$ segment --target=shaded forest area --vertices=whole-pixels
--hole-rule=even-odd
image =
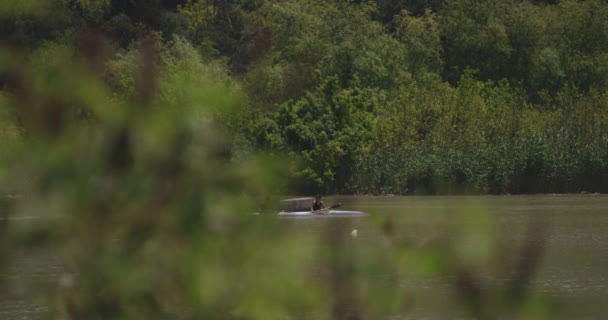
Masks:
[[[24,65],[45,75],[50,83],[72,76],[58,68],[61,59],[84,59],[90,62],[114,96],[142,102],[147,96],[140,86],[157,71],[163,73],[157,87],[161,99],[157,107],[193,103],[186,96],[220,106],[239,105],[238,112],[218,116],[231,137],[222,151],[236,163],[261,151],[288,164],[291,192],[395,194],[584,192],[608,192],[608,5],[603,1],[478,1],[470,0],[452,1],[430,0],[409,1],[291,0],[177,0],[44,0],[46,8],[20,10],[38,2],[29,0],[0,5],[1,45],[14,53],[1,58],[0,100],[12,99],[23,88],[11,66]],[[28,122],[43,120],[28,118],[27,110],[2,110],[0,136],[5,142],[0,151],[10,142],[28,138]],[[82,110],[77,102],[59,98],[64,110],[62,121],[95,122],[98,116]],[[225,97],[210,97],[196,87],[213,84],[228,86],[232,101],[225,103]],[[142,46],[155,53],[148,76],[134,72],[147,62],[139,59]],[[58,121],[50,107],[47,121]]]

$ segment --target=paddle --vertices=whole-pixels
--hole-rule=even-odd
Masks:
[[[337,203],[327,208],[319,209],[321,210],[312,211],[313,213],[322,214],[323,214],[323,211],[329,211],[329,210],[337,208],[341,206],[341,203]]]

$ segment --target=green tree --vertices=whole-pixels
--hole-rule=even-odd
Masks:
[[[402,51],[406,51],[406,62],[409,70],[416,79],[420,73],[429,72],[440,74],[443,68],[442,53],[442,48],[440,39],[441,35],[440,25],[434,13],[430,11],[426,11],[424,15],[419,17],[414,17],[409,12],[405,11],[395,18],[395,32],[399,40],[404,43],[404,48]]]

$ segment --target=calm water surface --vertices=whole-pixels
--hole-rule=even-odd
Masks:
[[[365,211],[372,214],[372,218],[357,219],[347,222],[352,229],[358,229],[357,241],[368,243],[381,242],[382,234],[379,227],[389,221],[395,233],[422,247],[437,237],[447,242],[460,243],[469,238],[478,239],[478,246],[484,243],[490,243],[498,262],[505,264],[503,272],[481,268],[478,274],[485,286],[496,287],[503,286],[513,279],[522,248],[528,241],[541,242],[542,248],[538,268],[528,288],[531,294],[543,297],[555,305],[563,319],[608,319],[608,195],[540,195],[536,196],[439,196],[417,197],[338,197],[326,199],[327,204],[340,202],[348,209]],[[402,279],[402,285],[413,294],[415,302],[406,317],[394,316],[389,319],[452,319],[457,312],[450,304],[457,300],[452,285],[441,278],[412,276]],[[309,224],[308,232],[315,232],[314,222]],[[474,233],[482,233],[481,237],[475,238]]]
[[[336,223],[345,225],[350,238],[350,230],[358,229],[356,243],[374,246],[381,250],[381,244],[385,238],[380,226],[389,227],[392,233],[417,245],[422,246],[439,238],[456,243],[478,232],[483,235],[477,241],[491,243],[494,255],[505,255],[504,264],[513,263],[530,235],[529,228],[532,222],[538,223],[535,232],[546,235],[532,240],[544,242],[539,268],[529,287],[533,293],[555,299],[564,309],[564,318],[579,319],[603,319],[608,317],[608,195],[543,195],[539,196],[446,196],[418,197],[337,197],[325,199],[326,204],[341,202],[344,209],[368,211],[372,216],[363,218],[340,218]],[[455,301],[454,291],[445,280],[431,277],[403,277],[399,285],[408,290],[415,299],[406,316],[387,315],[387,319],[438,319],[453,318],[449,301]],[[0,275],[5,279],[17,284],[21,279],[57,282],[63,271],[63,264],[53,252],[41,252],[35,254],[25,253],[17,255],[7,273]],[[14,293],[0,297],[0,319],[33,319],[44,318],[46,308],[25,296],[17,287]],[[291,219],[283,222],[295,231],[313,236],[321,235],[329,219]],[[509,272],[498,275],[481,271],[480,277],[490,286],[499,286],[514,277]],[[35,223],[32,219],[13,223]],[[378,275],[378,281],[387,281],[382,275]]]

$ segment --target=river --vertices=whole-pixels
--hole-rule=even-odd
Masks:
[[[455,282],[448,272],[430,272],[435,266],[416,262],[427,250],[448,254],[465,270],[469,269],[486,292],[497,292],[520,276],[519,269],[538,263],[530,273],[530,281],[524,283],[528,299],[537,299],[548,308],[557,308],[564,319],[598,319],[608,317],[608,202],[608,195],[535,195],[531,196],[452,196],[380,197],[356,196],[332,197],[324,199],[326,204],[342,203],[343,209],[360,210],[370,213],[370,217],[325,219],[285,219],[280,223],[293,232],[330,241],[340,239],[342,248],[349,246],[359,247],[358,256],[349,258],[352,263],[361,264],[362,259],[396,264],[377,266],[360,265],[358,269],[367,282],[377,282],[376,292],[386,285],[388,293],[404,294],[407,306],[398,312],[393,310],[384,315],[384,319],[450,319],[459,314],[459,295],[466,294],[468,290]],[[25,279],[57,280],[62,274],[62,262],[50,252],[16,254],[3,278],[15,282]],[[43,317],[47,308],[29,300],[18,288],[14,293],[0,295],[0,319],[35,319]],[[358,287],[364,301],[366,288],[373,288],[374,284]],[[404,246],[408,260],[392,257],[401,253]],[[33,223],[31,218],[14,223]],[[528,245],[532,250],[532,255],[524,253]],[[373,273],[380,271],[392,274]]]
[[[327,198],[326,204],[343,203],[343,208],[368,212],[372,216],[338,223],[349,225],[346,231],[357,229],[357,242],[369,244],[377,250],[388,250],[380,244],[388,226],[393,237],[409,243],[416,260],[416,253],[430,246],[456,256],[454,260],[467,265],[468,261],[486,291],[497,293],[518,277],[518,267],[535,258],[538,264],[526,286],[527,298],[542,300],[552,318],[559,316],[565,319],[598,319],[608,317],[608,214],[608,195],[582,195],[483,196],[453,196],[371,197],[359,196]],[[400,275],[400,287],[413,301],[406,311],[406,319],[453,319],[458,312],[459,295],[463,295],[448,277],[431,274],[409,272],[412,262],[398,265]],[[307,232],[319,232],[319,224],[328,223],[319,219],[308,223]],[[537,257],[525,257],[523,252],[530,242]],[[390,319],[401,319],[400,315],[386,315]],[[295,227],[301,229],[303,222],[297,222]]]

